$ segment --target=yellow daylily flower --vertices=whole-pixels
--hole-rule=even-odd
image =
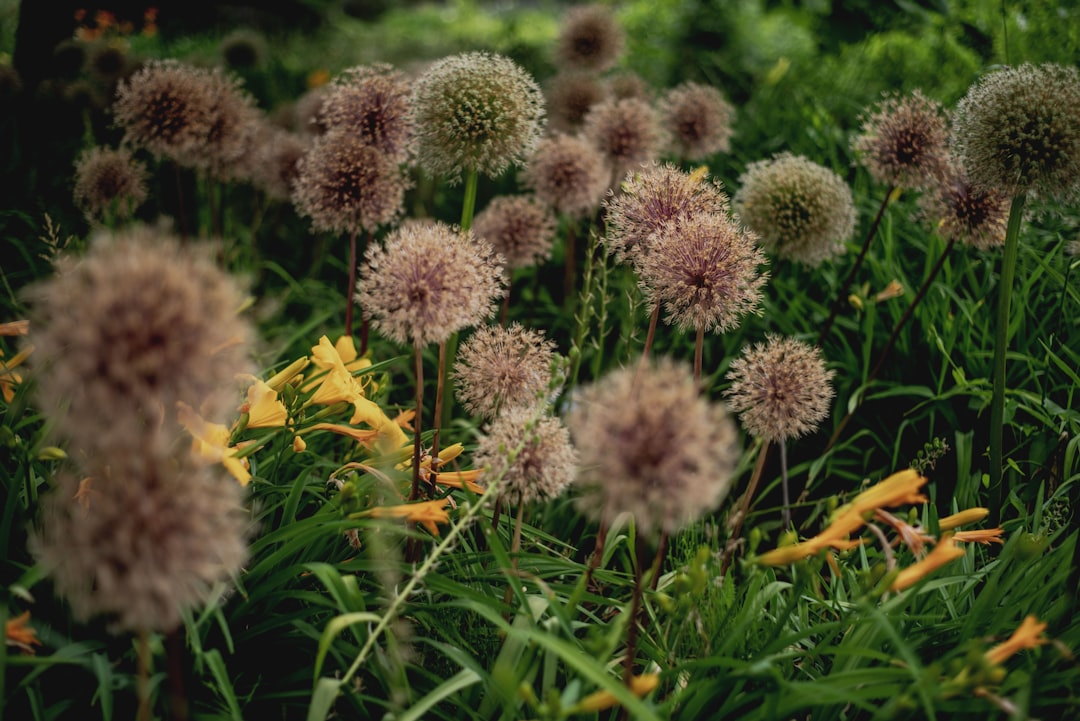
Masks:
[[[368,446],[375,440],[378,435],[378,431],[373,429],[368,429],[356,428],[349,425],[321,422],[304,429],[304,432],[322,430],[347,436],[352,438],[363,445]]]
[[[230,431],[226,426],[204,420],[186,403],[179,401],[177,404],[179,421],[192,436],[192,453],[198,458],[208,462],[221,463],[232,476],[245,486],[250,482],[251,476],[247,459],[238,457],[241,446],[229,446]]]
[[[938,526],[941,531],[946,531],[953,530],[960,526],[979,521],[985,518],[989,515],[989,508],[971,508],[939,519]]]
[[[310,360],[306,357],[296,360],[267,380],[266,384],[275,391],[280,392],[285,386],[290,381],[295,377],[310,364]]]
[[[1003,544],[1003,528],[998,527],[989,529],[980,529],[965,531],[958,531],[953,534],[953,540],[961,542],[976,542],[985,545],[992,543]]]
[[[347,370],[354,373],[372,365],[370,359],[366,357],[359,357],[352,337],[347,335],[342,335],[334,344],[335,349]]]
[[[35,652],[33,646],[41,646],[41,642],[36,636],[36,630],[29,625],[30,611],[26,610],[18,616],[7,620],[5,624],[5,645],[16,647],[32,656]]]
[[[377,507],[352,515],[358,517],[387,518],[399,518],[422,525],[435,536],[440,536],[436,523],[449,523],[449,514],[445,509],[451,500],[447,498],[389,506]]]
[[[0,359],[0,393],[8,404],[14,399],[15,386],[23,381],[22,375],[14,369],[23,363],[34,350],[34,346],[27,346],[13,356],[7,361]],[[0,350],[0,357],[4,356]]]
[[[0,336],[24,336],[28,334],[30,322],[29,320],[20,320],[0,323]]]
[[[1002,665],[1009,657],[1024,649],[1033,649],[1047,642],[1041,635],[1047,626],[1047,622],[1039,622],[1034,615],[1027,615],[1021,624],[1007,641],[997,645],[985,652],[984,657],[991,665]]]
[[[294,453],[300,453],[306,450],[307,444],[301,436],[297,435],[294,436],[292,446]]]
[[[268,383],[256,378],[252,378],[252,382],[247,389],[246,402],[239,407],[240,412],[248,414],[247,428],[285,427],[289,415],[284,405],[278,398],[278,392]]]
[[[934,571],[965,554],[963,549],[955,545],[952,535],[945,534],[927,556],[901,571],[894,580],[890,588],[894,591],[901,591],[911,586]]]
[[[918,491],[928,480],[910,468],[895,473],[859,494],[848,504],[837,509],[836,516],[851,510],[860,514],[880,508],[927,502],[927,498]]]
[[[601,690],[583,698],[568,711],[572,713],[588,713],[601,711],[614,707],[618,702],[614,695],[609,691]],[[655,674],[644,674],[630,678],[629,689],[635,696],[642,697],[654,690],[659,682],[659,676]]]

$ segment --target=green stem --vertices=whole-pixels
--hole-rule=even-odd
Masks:
[[[997,322],[992,371],[992,391],[989,446],[990,450],[990,471],[991,511],[994,522],[1000,521],[1001,505],[1004,497],[1003,478],[1003,435],[1006,359],[1009,336],[1010,305],[1018,254],[1018,240],[1026,194],[1019,194],[1013,198],[1007,227],[999,288]]]
[[[470,230],[474,216],[478,182],[478,173],[475,169],[471,169],[466,173],[465,186],[465,192],[460,226],[463,232]]]

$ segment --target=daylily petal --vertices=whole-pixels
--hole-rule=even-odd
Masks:
[[[984,656],[988,662],[994,665],[999,665],[1016,653],[1024,649],[1033,649],[1047,642],[1041,635],[1047,626],[1047,622],[1039,622],[1034,615],[1028,615],[1008,640],[997,645],[985,652]]]
[[[986,508],[971,508],[939,519],[938,526],[941,531],[949,531],[963,525],[979,521],[987,517],[990,511]]]
[[[390,506],[377,507],[352,515],[360,517],[368,516],[375,518],[399,518],[422,525],[435,536],[440,535],[436,523],[449,523],[449,514],[444,507],[451,501],[448,497],[434,500]]]
[[[238,458],[239,447],[229,446],[230,431],[225,425],[205,421],[186,403],[179,401],[177,405],[177,414],[179,422],[193,437],[191,449],[196,458],[212,463],[220,463],[245,487],[251,479],[246,458]]]
[[[965,554],[965,550],[955,545],[951,535],[944,535],[927,556],[901,571],[894,580],[891,586],[892,591],[901,591],[911,586],[934,571]]]
[[[965,531],[958,531],[953,534],[953,541],[970,542],[977,542],[986,545],[993,543],[1003,544],[1003,528],[998,527],[989,529],[980,529]]]
[[[601,690],[583,698],[570,709],[570,713],[584,713],[601,711],[614,707],[618,703],[616,698],[608,690]],[[644,674],[631,678],[629,686],[632,693],[641,698],[656,688],[659,682],[659,676],[655,674]]]
[[[255,378],[253,383],[248,387],[246,409],[248,416],[247,428],[284,427],[288,418],[287,410],[282,402],[278,398],[278,393],[267,383]]]
[[[6,645],[17,647],[29,654],[34,654],[33,646],[40,646],[41,642],[36,636],[36,630],[29,625],[30,613],[28,609],[18,616],[7,620],[5,624],[5,641]]]

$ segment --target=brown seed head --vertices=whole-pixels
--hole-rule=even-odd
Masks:
[[[594,106],[586,116],[582,133],[600,151],[615,174],[620,175],[642,164],[655,160],[659,155],[667,141],[667,135],[661,123],[659,114],[647,101],[634,98],[618,100],[609,100]]]
[[[327,129],[339,128],[354,134],[362,142],[374,147],[398,163],[406,163],[413,148],[413,129],[409,106],[411,89],[401,72],[384,63],[347,69],[333,83],[320,108],[320,124]]]
[[[481,322],[494,314],[494,303],[505,292],[501,257],[495,253],[488,242],[439,222],[428,224],[412,224],[398,229],[389,236],[383,245],[370,244],[357,286],[356,299],[374,328],[396,343],[419,345],[443,342],[453,333]]]
[[[689,161],[698,161],[719,152],[729,152],[735,111],[718,88],[691,82],[685,82],[669,90],[661,100],[660,111],[666,125],[670,130],[672,138],[672,150],[680,157]]]
[[[921,189],[931,185],[944,169],[948,153],[948,128],[944,108],[940,103],[925,96],[918,89],[908,95],[886,94],[883,100],[864,117],[860,134],[852,141],[852,147],[873,178],[883,184],[902,188]]]
[[[517,195],[513,196],[497,196],[474,218],[473,231],[477,236],[490,242],[496,251],[504,257],[507,269],[521,268],[536,264],[550,257],[557,228],[556,218],[550,209],[532,196]]]
[[[836,173],[803,157],[784,152],[769,159],[750,164],[739,180],[741,187],[733,198],[733,208],[743,223],[759,235],[765,248],[779,257],[813,266],[844,251],[846,242],[854,232],[855,210],[850,189]]]
[[[599,3],[571,8],[567,11],[562,21],[555,51],[555,58],[557,66],[584,69],[601,72],[613,66],[622,55],[624,44],[624,35],[610,8]]]
[[[253,185],[265,192],[271,198],[281,201],[291,200],[295,183],[299,176],[299,166],[301,159],[307,155],[311,148],[311,139],[298,133],[282,129],[268,123],[263,123],[252,139],[252,148],[248,173]]]
[[[134,159],[127,149],[115,149],[95,146],[82,152],[75,163],[74,202],[91,221],[101,221],[111,214],[120,219],[130,218],[146,199],[148,174],[144,165]]]
[[[522,183],[533,190],[538,199],[552,207],[556,212],[573,217],[578,217],[594,210],[599,206],[604,193],[607,189],[609,177],[604,158],[594,146],[579,137],[561,134],[556,134],[540,141],[522,173]]]
[[[974,187],[958,161],[954,160],[949,166],[947,171],[927,193],[920,197],[920,208],[922,216],[936,228],[942,238],[961,242],[986,251],[1004,245],[1011,201],[1009,197],[997,190],[987,190]]]
[[[799,437],[814,431],[822,420],[827,417],[831,400],[834,394],[831,383],[834,372],[826,369],[820,349],[792,338],[769,335],[766,341],[744,349],[743,354],[732,362],[728,377],[733,382],[725,394],[732,410],[739,414],[742,424],[750,435],[773,442]]]
[[[602,80],[594,73],[582,71],[564,71],[555,75],[546,86],[546,94],[550,127],[555,131],[574,132],[581,127],[585,117],[591,108],[607,99],[609,93]]]
[[[578,459],[567,430],[558,418],[538,415],[536,409],[518,406],[502,412],[492,421],[478,441],[474,457],[474,466],[486,468],[485,478],[502,478],[502,496],[512,505],[548,500],[558,496],[574,481]]]
[[[544,402],[545,394],[550,390],[552,365],[555,359],[555,345],[540,332],[526,329],[518,323],[512,323],[508,327],[484,326],[477,328],[460,347],[454,369],[458,382],[456,390],[458,399],[469,413],[490,419],[509,407],[518,406],[534,407]]]
[[[721,404],[713,404],[701,396],[690,369],[665,358],[638,371],[636,367],[612,371],[592,385],[583,387],[566,421],[580,458],[577,484],[582,488],[577,507],[594,520],[610,523],[621,513],[628,512],[636,519],[638,532],[651,536],[662,530],[672,534],[717,506],[728,493],[738,452],[736,427]]]

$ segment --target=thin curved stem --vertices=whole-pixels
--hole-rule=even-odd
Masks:
[[[467,171],[465,181],[465,192],[460,226],[463,233],[470,230],[474,216],[478,184],[478,173],[476,169],[471,169]]]
[[[786,443],[786,438],[781,438],[779,445],[781,470],[782,490],[782,521],[785,530],[789,529],[791,524],[789,484]]]
[[[436,469],[436,461],[440,447],[440,431],[443,411],[444,397],[444,380],[446,376],[447,344],[444,340],[439,345],[437,383],[435,404],[431,455],[432,459],[432,471]]]
[[[412,486],[409,498],[411,502],[419,497],[419,488],[421,453],[421,438],[423,405],[423,374],[422,351],[419,343],[414,343],[415,371],[415,395],[414,440],[412,478]]]
[[[694,364],[694,377],[696,385],[700,387],[702,374],[703,354],[704,324],[697,328],[695,343]]]
[[[761,439],[757,458],[746,491],[741,499],[730,535],[731,540],[738,539],[741,532],[741,528],[749,511],[751,501],[762,476],[771,444],[768,440]],[[721,566],[721,578],[725,575],[734,553],[725,556]]]
[[[346,291],[345,328],[344,332],[345,336],[351,338],[353,327],[353,308],[354,302],[353,298],[356,283],[357,251],[356,233],[355,230],[350,233],[349,240],[349,248]]]

